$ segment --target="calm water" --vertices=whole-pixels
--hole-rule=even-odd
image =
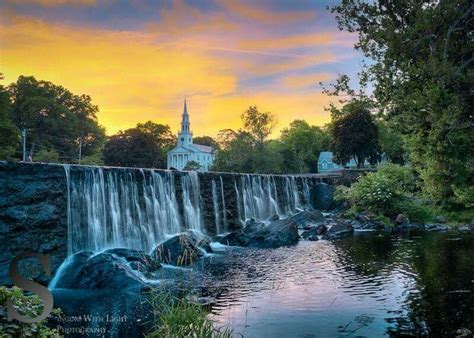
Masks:
[[[220,292],[212,309],[212,316],[220,325],[228,325],[246,337],[319,337],[364,336],[371,337],[409,335],[423,335],[439,337],[453,336],[458,328],[468,328],[474,332],[474,239],[471,235],[460,238],[455,234],[425,234],[419,237],[394,237],[363,234],[335,242],[301,242],[296,247],[271,250],[235,250],[222,257],[212,257],[204,269],[213,271]]]
[[[227,249],[225,253],[209,255],[193,269],[165,268],[155,277],[168,280],[175,287],[180,285],[196,296],[208,296],[212,301],[210,317],[219,325],[228,326],[247,337],[369,337],[411,335],[437,337],[453,337],[458,329],[467,328],[474,332],[474,236],[466,235],[429,233],[418,236],[386,236],[364,233],[335,242],[323,241],[314,242],[302,241],[295,247],[263,250],[236,248]],[[125,315],[128,321],[106,324],[111,329],[107,335],[122,336],[140,335],[138,329],[150,314],[143,297],[130,291],[96,294],[87,293],[83,298],[80,291],[64,291],[56,293],[55,297],[68,315],[85,313]],[[102,326],[96,323],[88,326]]]

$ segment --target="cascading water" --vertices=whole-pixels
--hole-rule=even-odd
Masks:
[[[237,204],[241,223],[244,224],[247,219],[253,218],[259,220],[264,220],[276,214],[281,217],[287,216],[299,211],[304,210],[311,209],[310,187],[307,179],[302,177],[302,184],[303,190],[301,193],[298,187],[296,176],[257,176],[245,175],[240,178],[240,187],[236,180],[234,185],[237,196]],[[279,189],[276,182],[278,180],[282,181]]]
[[[221,176],[218,185],[213,178],[211,185],[212,185],[212,198],[213,204],[216,233],[220,234],[224,233],[228,231],[227,213],[225,200],[223,180]]]
[[[69,253],[85,250],[99,251],[111,247],[125,247],[149,251],[160,241],[165,239],[167,235],[178,233],[187,229],[202,231],[199,184],[197,173],[188,173],[181,178],[183,191],[184,223],[180,215],[174,183],[174,174],[170,172],[158,173],[151,170],[145,170],[135,171],[123,169],[104,169],[97,167],[84,167],[80,170],[72,172],[69,167],[65,166],[68,189],[68,201]]]

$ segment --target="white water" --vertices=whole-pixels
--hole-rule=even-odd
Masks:
[[[235,203],[232,210],[237,213],[233,216],[227,209],[226,193],[233,193],[225,190],[223,177],[212,180],[212,203],[215,219],[206,220],[212,223],[205,226],[204,221],[200,181],[197,172],[189,172],[177,174],[170,171],[159,172],[146,169],[138,170],[92,167],[82,167],[78,170],[65,164],[64,168],[67,182],[68,253],[72,254],[81,250],[88,250],[96,252],[113,247],[126,247],[150,252],[156,244],[172,235],[189,230],[205,233],[205,229],[215,227],[215,233],[222,234],[230,231],[229,224],[236,221],[244,224],[247,219],[265,220],[274,215],[283,217],[311,207],[309,183],[307,179],[293,176],[247,175],[236,176],[234,182]],[[181,186],[182,195],[177,197],[175,182]]]
[[[70,168],[65,166],[68,188],[68,194],[69,254],[82,250],[98,251],[112,247],[125,247],[139,249],[148,252],[159,242],[168,236],[189,229],[202,231],[199,183],[196,173],[189,173],[182,177],[184,217],[180,216],[174,183],[174,173],[168,172],[159,174],[151,170],[142,170],[138,171],[122,169],[106,170],[96,167],[86,167],[72,175]]]

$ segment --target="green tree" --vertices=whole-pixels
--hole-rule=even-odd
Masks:
[[[103,155],[103,160],[106,165],[124,167],[157,168],[160,163],[160,149],[153,135],[137,128],[132,128],[125,131],[120,131],[115,135],[111,136],[104,146]]]
[[[0,87],[0,159],[7,159],[11,158],[15,154],[15,150],[18,146],[19,142],[19,131],[17,127],[11,122],[10,116],[12,109],[11,99],[9,94],[2,85]]]
[[[296,172],[300,173],[315,172],[317,171],[317,161],[320,152],[328,149],[330,138],[329,133],[321,128],[316,126],[310,126],[305,120],[294,120],[289,127],[282,130],[280,138],[281,144],[281,152],[283,152],[283,165],[287,172]]]
[[[404,143],[402,135],[392,126],[384,120],[378,120],[377,125],[379,132],[379,143],[381,148],[381,152],[387,156],[389,160],[393,163],[399,164],[403,164],[406,162],[407,156],[406,152],[404,148]]]
[[[335,13],[340,29],[358,33],[359,39],[355,46],[372,62],[361,72],[361,83],[373,82],[373,101],[378,104],[383,115],[403,135],[409,159],[423,180],[425,194],[446,207],[468,207],[474,205],[474,134],[472,87],[474,83],[473,68],[473,56],[474,42],[472,38],[474,5],[469,0],[449,1],[375,1],[345,0],[331,9]]]
[[[92,104],[90,96],[84,95],[75,95],[65,88],[46,81],[39,81],[32,77],[20,76],[16,83],[12,83],[7,89],[11,96],[13,104],[11,115],[13,123],[20,129],[27,128],[27,142],[29,154],[34,158],[34,154],[37,149],[53,149],[58,152],[65,161],[71,161],[77,159],[80,145],[82,145],[82,155],[86,156],[96,153],[101,147],[105,140],[105,129],[98,124],[96,115],[98,111],[98,106]]]
[[[154,167],[161,168],[166,168],[167,164],[167,152],[173,148],[176,144],[176,136],[172,133],[170,128],[168,125],[158,124],[151,121],[148,121],[144,123],[138,123],[136,129],[148,135],[155,141],[156,145],[159,149],[157,157],[154,163]]]
[[[378,141],[378,129],[370,112],[364,103],[359,101],[352,101],[344,106],[339,117],[333,116],[334,120],[332,122],[331,129],[332,133],[331,148],[334,153],[334,161],[339,164],[343,165],[353,158],[359,168],[363,167],[366,160],[373,164],[377,161],[380,151],[380,147]]]
[[[197,162],[193,160],[189,161],[188,161],[183,169],[183,170],[190,171],[197,171],[201,169],[201,165]]]
[[[193,138],[193,143],[199,144],[202,145],[209,146],[216,150],[219,150],[220,147],[217,141],[212,138],[213,137],[207,136],[199,136]]]
[[[241,116],[242,121],[244,129],[254,138],[256,143],[261,146],[272,132],[274,127],[276,123],[276,119],[273,113],[267,112],[259,112],[256,106],[250,106]]]
[[[35,161],[39,162],[48,163],[59,163],[59,154],[53,149],[48,150],[46,149],[42,149],[37,152],[37,153],[35,157]]]

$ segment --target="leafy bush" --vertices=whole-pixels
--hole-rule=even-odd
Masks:
[[[432,220],[434,216],[434,211],[428,206],[424,205],[417,201],[405,200],[397,202],[394,208],[394,212],[404,214],[409,220],[413,222],[424,223],[428,222]]]
[[[39,151],[34,156],[33,160],[37,162],[50,163],[59,163],[59,156],[58,152],[53,149],[49,150],[43,149]]]
[[[27,296],[23,294],[22,290],[16,287],[8,288],[2,286],[0,289],[0,336],[3,337],[62,337],[61,336],[56,329],[52,329],[47,326],[48,318],[37,323],[24,323],[16,320],[10,321],[7,320],[7,311],[6,307],[7,299],[11,299],[19,314],[25,317],[35,318],[43,312],[43,302],[38,296],[34,295]],[[62,312],[58,309],[53,309],[51,316],[58,318]]]
[[[386,177],[390,180],[398,183],[401,189],[405,192],[411,193],[416,191],[418,187],[416,179],[413,173],[413,171],[410,167],[389,163],[385,163],[379,167],[377,172],[378,174]]]
[[[215,328],[213,322],[207,318],[207,311],[200,305],[194,304],[189,302],[184,299],[174,297],[168,293],[160,290],[154,290],[151,294],[149,299],[153,309],[155,321],[153,331],[148,334],[148,338],[161,337],[167,337],[176,338],[180,337],[211,338],[231,338],[233,334],[232,330],[225,328]]]

